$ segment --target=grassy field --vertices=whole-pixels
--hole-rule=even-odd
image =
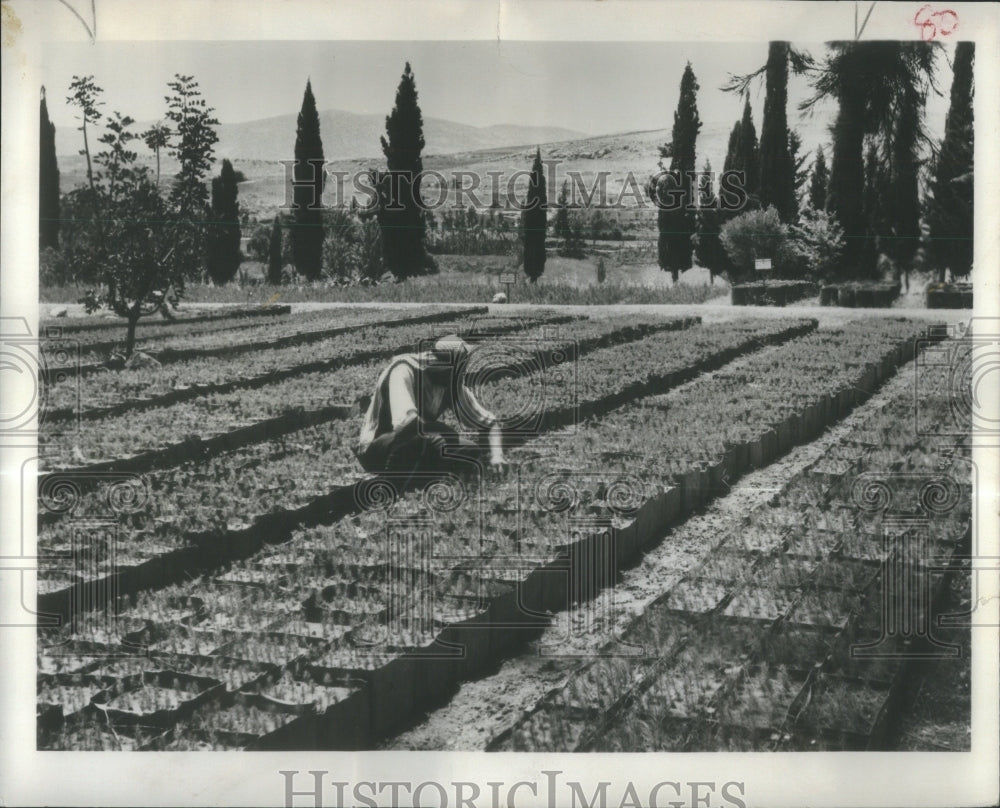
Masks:
[[[709,286],[707,273],[696,268],[682,275],[680,284],[672,284],[669,275],[648,262],[617,263],[612,256],[607,261],[608,281],[602,285],[596,282],[598,258],[572,259],[553,256],[547,260],[545,273],[536,284],[528,283],[511,258],[504,256],[465,256],[437,255],[440,272],[435,275],[411,279],[401,283],[383,283],[376,286],[339,286],[325,283],[272,286],[267,284],[229,285],[220,287],[192,284],[185,290],[184,300],[191,303],[337,302],[488,303],[497,292],[507,290],[497,281],[500,272],[517,272],[518,282],[512,286],[510,302],[540,304],[680,304],[699,303],[728,294],[728,287],[721,279]],[[41,303],[76,303],[86,290],[82,287],[51,287],[40,290]],[[245,269],[254,277],[260,274],[261,266],[248,261]]]

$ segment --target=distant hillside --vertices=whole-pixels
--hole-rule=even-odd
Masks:
[[[555,127],[529,127],[507,124],[484,127],[477,127],[436,118],[424,118],[425,155],[443,154],[557,141],[585,137],[582,133]],[[218,156],[247,160],[274,160],[291,159],[295,140],[296,114],[234,124],[224,124],[219,127]],[[385,115],[359,114],[337,110],[327,110],[320,113],[320,124],[325,156],[329,160],[381,157],[380,137],[385,132]]]

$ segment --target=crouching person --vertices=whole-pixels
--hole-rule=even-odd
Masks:
[[[501,430],[496,417],[482,406],[466,382],[464,371],[471,349],[465,341],[454,335],[438,340],[430,351],[395,356],[382,372],[364,418],[360,437],[355,453],[364,470],[374,473],[392,471],[440,470],[460,456],[479,461],[488,455],[490,466],[500,470],[504,464]],[[478,440],[472,442],[438,420],[449,408],[462,425],[477,432]]]

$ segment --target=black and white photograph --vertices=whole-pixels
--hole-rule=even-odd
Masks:
[[[827,779],[880,776],[871,800],[904,805],[918,787],[929,804],[985,805],[996,799],[998,345],[996,152],[998,7],[915,3],[503,3],[480,14],[468,4],[179,3],[176,28],[165,29],[168,3],[85,0],[3,3],[5,94],[18,111],[4,131],[3,414],[5,633],[16,634],[18,722],[3,734],[42,767],[95,761],[113,782],[74,787],[28,783],[30,765],[0,791],[13,804],[150,804],[205,799],[192,783],[223,760],[259,783],[242,804],[746,807],[791,787],[791,804],[855,804]],[[363,775],[360,767],[418,751],[440,763]],[[930,770],[977,771],[943,798]],[[145,766],[166,772],[143,794]],[[708,777],[682,761],[718,764]]]

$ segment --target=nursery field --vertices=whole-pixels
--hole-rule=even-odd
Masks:
[[[926,626],[941,594],[962,572],[972,525],[970,445],[954,423],[949,365],[923,360],[957,344],[950,331],[923,320],[869,317],[826,325],[793,316],[696,315],[660,310],[598,316],[537,307],[497,316],[474,307],[346,308],[292,314],[283,311],[140,325],[137,345],[146,362],[108,363],[124,329],[106,326],[61,327],[48,357],[38,475],[38,747],[57,750],[338,749],[445,748],[448,742],[422,730],[461,701],[465,688],[487,686],[500,666],[539,656],[558,660],[559,677],[491,724],[466,748],[515,751],[788,750],[882,748],[907,706],[903,693],[915,659],[938,647]],[[390,357],[455,332],[474,345],[467,381],[502,424],[508,467],[500,472],[458,457],[446,470],[406,475],[364,473],[352,453],[366,399]],[[733,521],[685,538],[689,552],[648,575],[642,563],[697,526],[705,510],[728,501],[742,477],[775,468],[775,490]],[[615,591],[623,575],[646,574],[647,601],[628,614],[616,608]],[[814,458],[786,474],[781,458],[814,447]],[[887,613],[885,598],[898,590],[920,596]]]

